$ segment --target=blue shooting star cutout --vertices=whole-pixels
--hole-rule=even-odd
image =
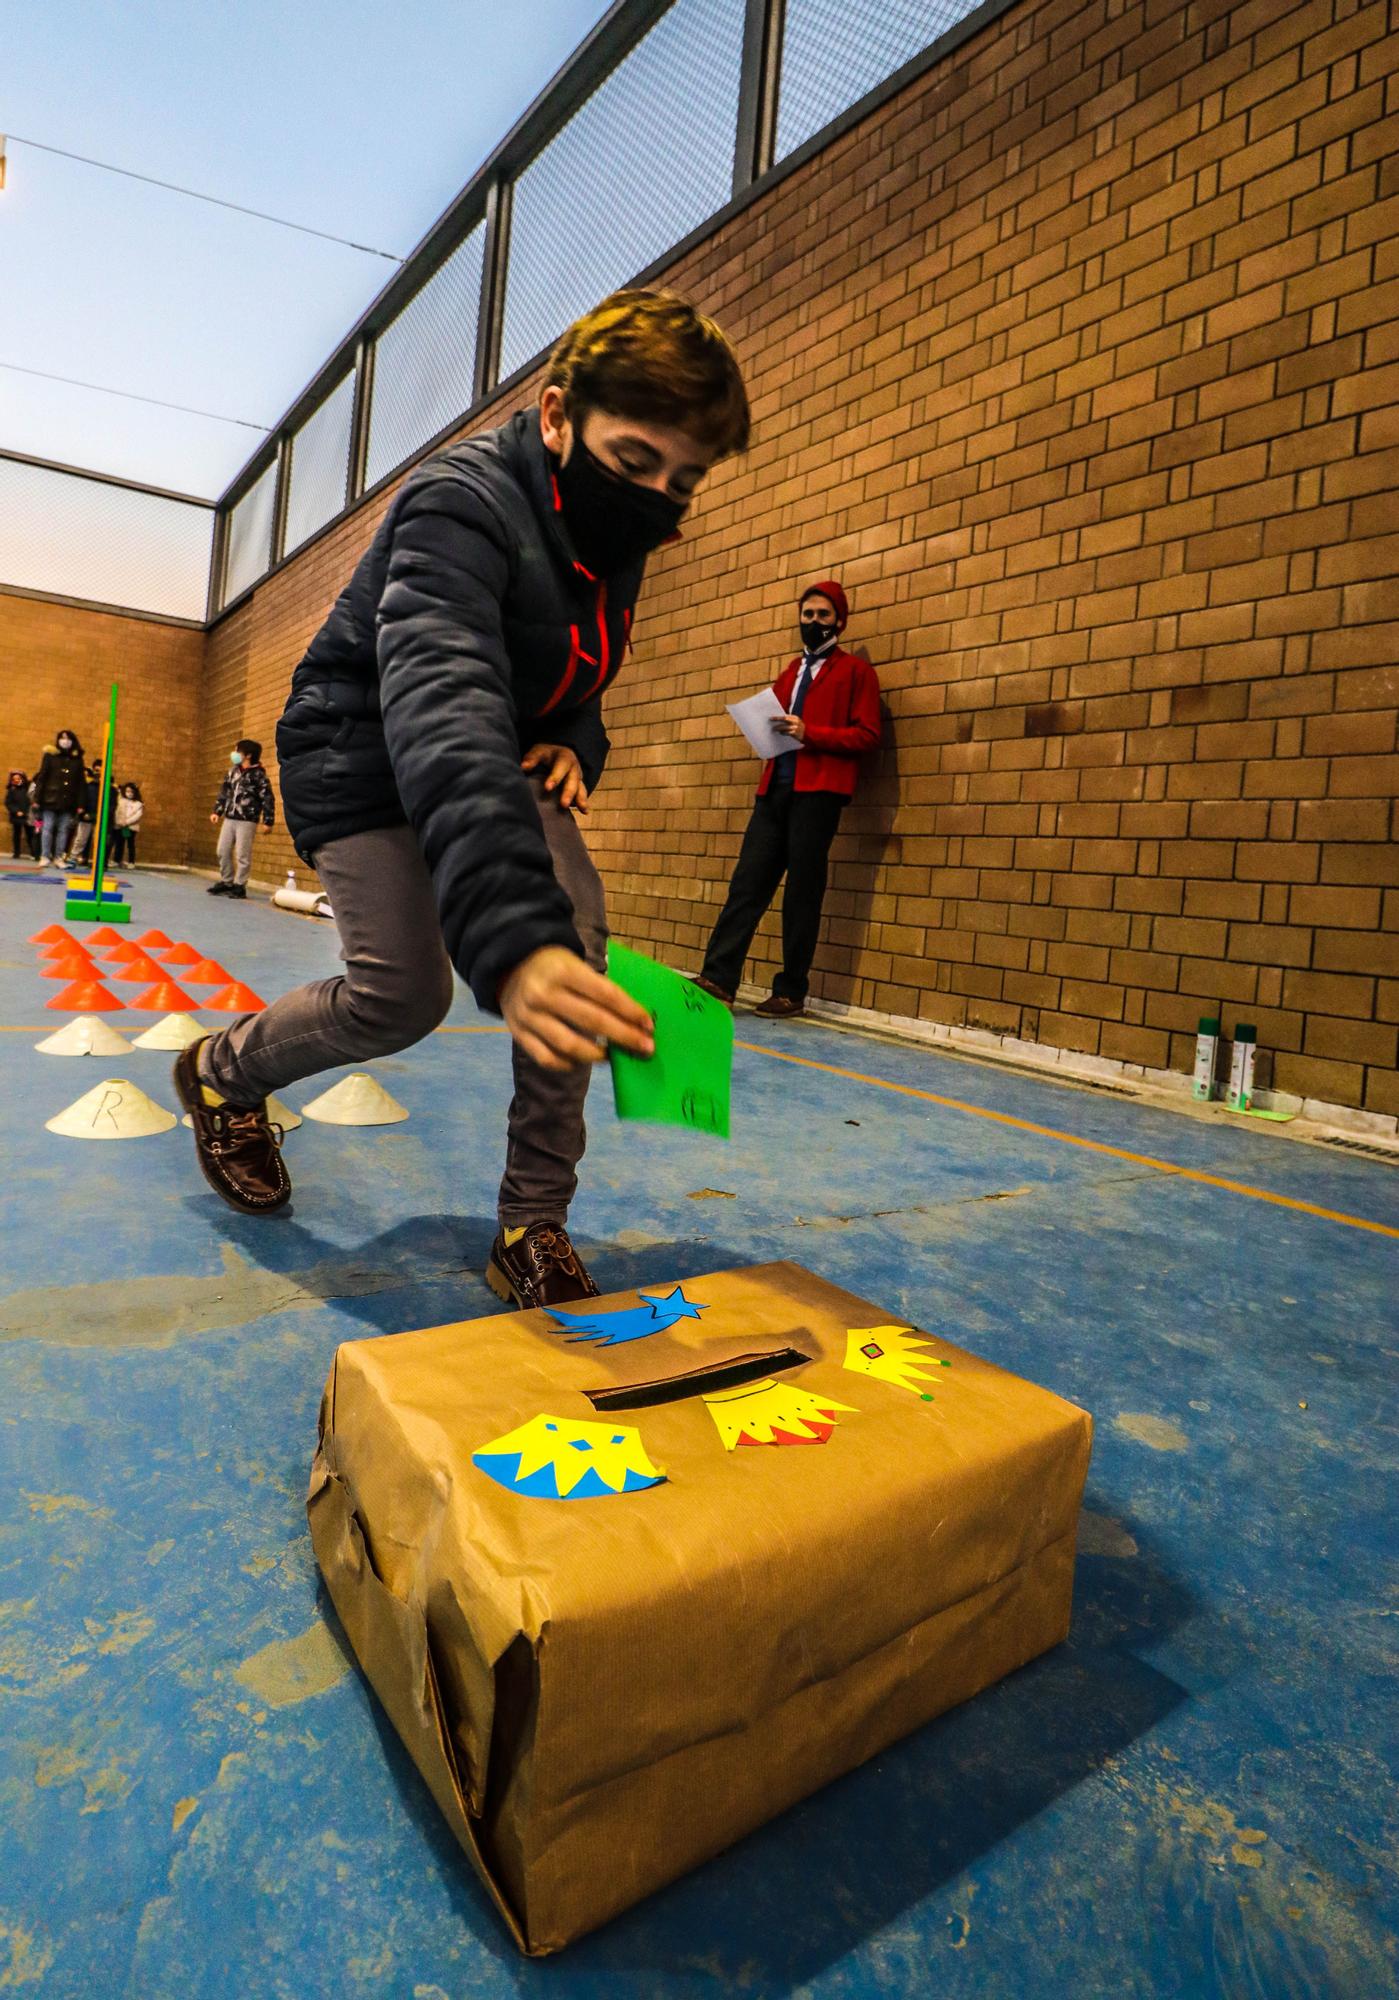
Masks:
[[[571,1313],[555,1308],[548,1309],[552,1318],[566,1328],[574,1342],[593,1342],[608,1347],[645,1338],[667,1329],[684,1319],[698,1319],[707,1306],[687,1299],[679,1284],[666,1296],[640,1294],[642,1305],[604,1313]]]

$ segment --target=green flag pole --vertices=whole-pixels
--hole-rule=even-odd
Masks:
[[[116,733],[118,686],[113,682],[110,694],[109,715],[104,745],[101,782],[99,788],[99,805],[94,832],[94,849],[90,895],[100,902],[105,875],[105,866],[111,806],[111,775]]]
[[[70,920],[128,922],[131,916],[131,906],[114,895],[110,902],[104,901],[106,852],[111,821],[113,789],[111,778],[116,737],[118,686],[114,681],[111,690],[103,757],[90,878],[69,881],[64,912]]]

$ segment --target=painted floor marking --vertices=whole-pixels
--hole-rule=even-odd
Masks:
[[[1120,1160],[1329,1221],[1399,1240],[1399,1227],[1325,1207],[1234,1180],[1069,1133],[1006,1113],[882,1078],[756,1044],[736,1040],[735,1047],[773,1059],[875,1087]],[[445,1034],[492,1035],[508,1032],[500,1025],[443,1025],[433,1032]],[[38,1033],[51,1024],[21,1025],[0,1024],[0,1032]]]
[[[933,1092],[764,1046],[737,1041],[734,1046],[774,1059],[903,1095],[1032,1134],[1277,1206],[1399,1240],[1399,1227],[1338,1211],[1162,1159],[1135,1152]]]

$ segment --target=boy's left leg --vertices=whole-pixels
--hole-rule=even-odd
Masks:
[[[513,1052],[514,1094],[509,1112],[506,1163],[498,1198],[499,1229],[486,1274],[493,1290],[520,1306],[549,1305],[598,1293],[569,1241],[565,1224],[577,1183],[576,1170],[586,1148],[584,1105],[592,1074],[591,1064],[562,1072],[546,1070],[515,1046]],[[573,904],[574,919],[589,965],[606,972],[607,927],[603,886],[572,814],[543,792],[541,778],[534,779],[534,789],[557,878]]]
[[[246,884],[250,874],[256,823],[251,821],[226,822],[232,829],[233,862],[232,881],[232,893],[238,900],[246,896]]]
[[[783,966],[773,983],[773,996],[804,1007],[810,971],[817,945],[828,874],[828,855],[845,801],[844,796],[826,791],[794,795],[788,830],[787,869],[782,911]]]

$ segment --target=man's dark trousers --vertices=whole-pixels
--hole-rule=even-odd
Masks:
[[[790,786],[773,788],[757,800],[744,839],[723,912],[717,922],[706,953],[702,975],[729,994],[738,990],[752,938],[785,873],[786,879],[782,910],[783,970],[773,981],[773,993],[798,1002],[805,1001],[809,974],[818,939],[828,868],[828,854],[846,798],[835,792],[798,792]]]

